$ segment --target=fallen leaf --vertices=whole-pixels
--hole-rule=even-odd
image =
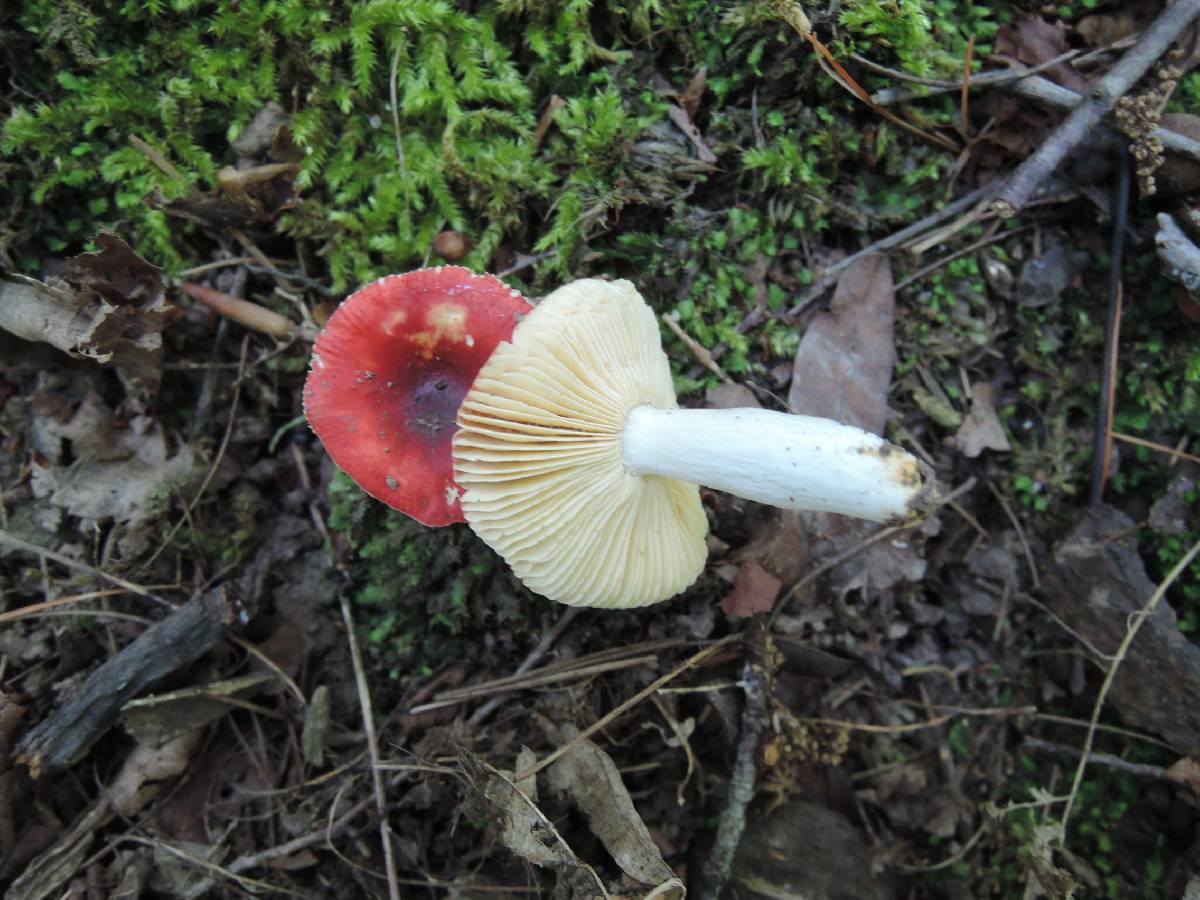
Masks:
[[[122,816],[130,816],[142,809],[159,791],[162,782],[181,774],[188,766],[203,734],[202,730],[197,729],[176,737],[161,745],[139,743],[127,757],[116,779],[110,784],[106,793],[108,799]]]
[[[1200,792],[1200,761],[1190,757],[1182,757],[1166,769],[1165,774],[1168,779],[1189,786],[1192,791]]]
[[[1021,15],[1018,20],[1015,29],[1003,26],[996,32],[992,57],[1030,67],[1041,65],[1067,52],[1070,48],[1067,38],[1067,26],[1061,21],[1052,22],[1035,15]],[[1084,92],[1088,81],[1066,62],[1060,62],[1046,69],[1046,73],[1062,86],[1078,92]]]
[[[794,360],[793,377],[788,400],[792,411],[799,414],[825,417],[881,435],[888,417],[887,400],[895,357],[893,332],[895,300],[890,262],[884,255],[872,255],[851,266],[840,278],[828,312],[817,313],[802,338]]]
[[[320,685],[315,689],[305,712],[301,738],[302,755],[305,763],[318,767],[323,766],[330,733],[330,693],[327,685]]]
[[[693,144],[696,148],[698,157],[702,162],[711,163],[716,162],[717,157],[708,147],[704,141],[701,132],[684,109],[673,104],[668,104],[667,109],[668,116],[676,126]]]
[[[781,589],[782,583],[753,560],[746,560],[739,568],[732,592],[721,601],[722,608],[728,615],[738,617],[748,617],[758,613],[768,612],[772,609]]]
[[[643,884],[662,886],[677,881],[674,871],[667,865],[635,807],[612,758],[591,741],[585,739],[575,743],[571,750],[548,769],[549,782],[555,790],[566,794],[586,814],[591,829],[625,873]],[[578,732],[565,727],[562,737],[571,741]],[[683,894],[681,883],[677,895]],[[655,896],[671,896],[657,892]]]
[[[1011,450],[1011,446],[995,411],[995,390],[992,385],[985,383],[971,384],[972,399],[970,411],[954,438],[955,445],[967,458],[976,458],[986,449],[1004,452]]]
[[[38,414],[33,427],[36,453],[31,469],[31,488],[35,498],[46,500],[50,506],[39,515],[40,524],[52,530],[57,524],[55,513],[60,510],[79,518],[81,530],[89,532],[98,521],[109,520],[132,527],[155,517],[169,497],[168,486],[189,476],[196,462],[188,444],[169,442],[161,424],[147,416],[139,416],[122,423],[97,395],[91,393],[71,412],[61,396],[43,393],[34,399]]]
[[[830,418],[882,435],[889,414],[888,401],[895,356],[893,335],[895,300],[890,261],[883,255],[872,255],[852,264],[840,277],[828,312],[817,314],[801,340],[795,359],[789,403],[794,413]],[[884,590],[901,581],[917,581],[924,576],[925,564],[919,552],[919,533],[912,531],[869,545],[849,561],[833,568],[829,577],[838,592],[869,586],[873,590]],[[819,560],[834,557],[862,542],[877,529],[877,525],[832,514],[785,511],[784,515],[806,534],[810,558]],[[922,528],[936,528],[935,518]]]
[[[262,672],[209,684],[136,699],[125,704],[121,709],[124,729],[142,744],[158,746],[206,725],[238,707],[238,701],[255,693],[255,689],[273,679],[271,675]]]
[[[128,245],[112,234],[102,233],[96,238],[97,252],[84,254],[69,261],[66,278],[50,278],[43,282],[24,277],[19,281],[0,281],[0,327],[23,339],[46,343],[74,357],[156,374],[161,356],[163,330],[180,312],[166,300],[163,272],[136,255]]]
[[[705,394],[705,407],[712,409],[739,408],[762,408],[754,392],[744,385],[735,383],[722,382],[708,387]]]
[[[694,120],[698,113],[701,99],[706,87],[707,73],[707,67],[702,66],[695,73],[682,93],[678,95],[680,106],[687,112],[688,116]]]
[[[578,857],[552,823],[541,811],[533,798],[517,787],[509,775],[493,767],[477,757],[462,750],[460,761],[472,782],[490,807],[495,821],[499,824],[501,841],[513,853],[525,860],[540,866],[579,872],[587,877],[592,884],[593,891],[606,898],[610,896],[593,868]]]
[[[1106,46],[1117,42],[1138,32],[1147,19],[1144,15],[1139,16],[1135,11],[1115,9],[1106,12],[1087,15],[1080,18],[1074,25],[1075,30],[1088,45],[1094,47]]]

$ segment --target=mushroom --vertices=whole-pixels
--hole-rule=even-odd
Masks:
[[[937,501],[932,472],[911,455],[873,434],[829,420],[756,409],[679,409],[655,316],[630,282],[585,279],[563,286],[543,299],[481,367],[459,410],[453,448],[455,481],[463,488],[462,510],[472,529],[503,557],[529,588],[561,603],[602,607],[635,607],[663,600],[691,585],[705,565],[707,520],[699,498],[699,484],[778,507],[839,513],[880,522],[903,522],[922,517]]]
[[[340,305],[316,340],[302,397],[309,423],[332,457],[367,493],[427,525],[439,526],[463,521],[459,487],[454,483],[451,444],[458,408],[474,377],[500,341],[508,339],[520,318],[532,308],[522,296],[492,275],[477,275],[462,267],[445,266],[385,277],[358,290]]]

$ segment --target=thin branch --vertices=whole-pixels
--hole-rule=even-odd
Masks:
[[[1104,349],[1097,415],[1094,433],[1090,501],[1093,505],[1100,504],[1109,474],[1112,451],[1112,423],[1115,407],[1122,300],[1121,273],[1131,185],[1131,164],[1127,154],[1122,150],[1117,161],[1117,179],[1114,186],[1111,244],[1109,267],[1109,290],[1104,337]]]
[[[545,634],[539,642],[520,664],[514,673],[515,676],[524,675],[542,660],[580,611],[581,607],[568,607],[551,630]],[[495,695],[474,712],[468,721],[469,726],[476,727],[482,724],[503,701],[509,692],[505,692]]]
[[[1114,431],[1111,436],[1116,440],[1156,451],[1176,458],[1195,463],[1200,463],[1200,456],[1175,448],[1134,436]]]
[[[371,773],[374,797],[380,820],[380,834],[386,869],[390,900],[397,900],[401,897],[387,812],[387,806],[380,763],[380,757],[373,710],[369,688],[367,682],[360,648],[357,639],[352,612],[346,595],[343,590],[340,594],[341,613],[347,632],[347,639],[350,649],[356,685],[371,764]]]
[[[8,546],[16,550],[48,559],[65,567],[79,571],[113,584],[130,592],[156,601],[160,603],[166,603],[160,597],[140,585],[106,572],[102,570],[54,551],[24,540],[0,529],[0,545]]]
[[[1101,120],[1146,72],[1200,13],[1200,0],[1178,0],[1164,8],[1158,17],[1143,33],[1138,43],[1090,90],[1088,95],[1054,131],[1041,146],[1018,167],[999,196],[992,203],[993,211],[1004,217],[1012,216],[1023,209],[1043,182],[1075,147],[1099,124]]]
[[[861,250],[848,256],[826,269],[804,296],[788,311],[788,316],[794,316],[834,286],[845,271],[861,259],[873,254],[894,250],[991,197],[1000,187],[1000,182],[993,182],[967,194],[916,222],[873,243]]]
[[[1122,662],[1145,621],[1151,616],[1171,586],[1200,553],[1200,541],[1197,541],[1175,565],[1156,589],[1141,610],[1132,615],[1125,636],[1115,652],[1095,702],[1078,765],[1075,771],[1071,789],[1059,825],[1059,842],[1064,841],[1070,818],[1092,750],[1099,720],[1106,699]]]
[[[760,739],[769,717],[767,705],[767,676],[759,662],[751,659],[745,663],[743,678],[745,701],[742,718],[742,725],[733,772],[730,777],[728,798],[719,818],[716,836],[703,868],[701,885],[697,893],[699,900],[717,900],[729,879],[734,855],[745,828],[747,809],[754,796],[757,774],[756,755]],[[759,622],[757,630],[752,622],[751,631],[762,633],[763,627]]]
[[[513,780],[519,782],[541,771],[565,755],[579,742],[587,739],[610,724],[626,712],[649,697],[662,687],[689,670],[701,664],[732,642],[740,639],[740,635],[731,635],[712,644],[690,657],[678,666],[626,700],[534,765],[516,775]]]

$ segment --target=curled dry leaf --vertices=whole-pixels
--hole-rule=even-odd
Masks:
[[[28,277],[18,282],[0,282],[0,327],[25,340],[47,343],[76,358],[135,369],[144,372],[157,372],[162,346],[161,332],[179,313],[165,298],[165,280],[161,270],[137,256],[123,240],[106,232],[96,238],[97,252],[82,254],[69,262],[66,278],[50,278],[44,283]]]
[[[217,230],[271,222],[282,212],[298,205],[299,197],[295,182],[300,166],[290,162],[280,162],[240,169],[225,167],[218,174],[219,192],[199,193],[169,201],[157,194],[148,198],[149,202],[161,208],[167,215],[195,222],[207,228]]]
[[[773,607],[782,585],[780,580],[766,571],[763,567],[753,560],[747,560],[741,564],[736,577],[733,591],[721,601],[721,607],[729,616],[748,617],[758,613],[769,612]]]
[[[624,872],[641,883],[664,887],[675,881],[679,886],[674,896],[682,896],[682,885],[665,861],[636,809],[612,758],[592,742],[586,739],[577,742],[571,750],[548,769],[549,782],[555,790],[566,794],[586,814],[591,829]],[[570,741],[577,733],[572,729],[564,729],[563,737]],[[673,896],[655,891],[656,896]]]
[[[591,895],[610,896],[596,872],[577,856],[553,824],[536,805],[536,783],[530,793],[525,792],[535,775],[515,784],[510,775],[463,751],[461,762],[472,782],[480,791],[500,826],[500,839],[508,849],[523,859],[540,866],[575,872],[591,882]],[[534,757],[529,751],[523,751],[517,762],[518,769]]]
[[[971,409],[954,438],[955,445],[968,458],[976,458],[986,449],[1004,452],[1011,450],[1011,446],[995,411],[995,390],[991,384],[979,383],[971,386],[972,396]]]
[[[63,512],[79,518],[85,531],[103,519],[133,527],[156,517],[169,495],[168,487],[190,476],[196,459],[189,445],[171,442],[159,423],[143,415],[124,423],[93,393],[72,411],[59,409],[63,402],[57,395],[40,395],[34,402],[39,415],[35,422],[36,446],[31,483],[34,497],[46,502],[37,512],[40,525],[53,530]]]

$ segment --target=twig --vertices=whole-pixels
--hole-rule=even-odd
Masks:
[[[997,488],[989,481],[987,485],[989,490],[1000,504],[1002,508],[1013,527],[1021,544],[1029,571],[1032,585],[1036,589],[1040,588],[1040,581],[1035,560],[1031,548],[1020,521]]]
[[[289,856],[338,834],[357,816],[369,806],[373,798],[367,797],[357,803],[330,825],[277,846],[271,847],[254,854],[240,856],[227,866],[227,871],[236,874],[256,868],[273,860]]]
[[[404,715],[412,716],[459,704],[472,699],[487,697],[500,700],[514,691],[534,688],[640,666],[654,666],[658,661],[657,656],[641,656],[546,672],[536,671],[526,676],[507,676],[498,683],[488,682],[451,690],[438,695],[435,700],[406,709]]]
[[[389,82],[391,110],[397,154],[397,162],[400,172],[405,212],[407,217],[410,206],[410,192],[406,158],[403,146],[398,106],[397,78],[399,61],[404,42],[398,39],[396,48],[391,59],[389,75]]]
[[[723,383],[734,384],[733,380],[718,364],[710,351],[692,337],[667,313],[661,313],[661,319],[702,365],[718,377]]]
[[[1138,437],[1114,431],[1111,436],[1116,440],[1149,449],[1169,455],[1175,458],[1195,463],[1200,463],[1200,456]]]
[[[626,700],[534,765],[516,775],[513,780],[518,783],[541,771],[566,754],[579,742],[587,739],[600,730],[606,727],[626,712],[649,697],[659,689],[684,673],[702,663],[732,642],[739,639],[740,635],[731,635],[712,644],[690,657],[678,666]]]
[[[960,95],[960,133],[965,143],[970,141],[969,116],[969,101],[971,81],[971,69],[973,57],[975,38],[973,34],[969,38],[964,58],[962,84]]]
[[[1115,402],[1122,302],[1122,289],[1121,274],[1129,201],[1131,176],[1129,155],[1122,150],[1117,161],[1117,178],[1114,188],[1111,243],[1109,266],[1109,292],[1106,317],[1101,379],[1093,444],[1093,454],[1090,493],[1090,501],[1094,506],[1102,501],[1103,491],[1109,475],[1112,450],[1112,424]]]
[[[57,607],[90,599],[119,595],[129,592],[123,588],[108,589],[64,596],[11,610],[0,614],[0,625],[29,617],[34,617],[46,611]]]
[[[382,772],[379,767],[381,761],[370,693],[366,678],[360,647],[357,640],[352,612],[345,591],[340,591],[341,613],[346,630],[369,755],[374,798],[380,819],[380,835],[385,863],[390,900],[400,900],[400,891],[388,818]]]
[[[1163,767],[1153,765],[1133,763],[1112,754],[1092,751],[1088,759],[1089,763],[1097,764],[1129,773],[1139,777],[1161,780],[1167,778],[1166,771]],[[1077,759],[1081,758],[1081,752],[1078,748],[1045,740],[1028,735],[1023,741],[1023,745],[1032,749],[1071,756]]]
[[[1003,217],[1012,216],[1024,208],[1044,180],[1087,135],[1169,47],[1200,12],[1200,0],[1178,0],[1164,8],[1157,18],[1143,33],[1138,43],[1096,84],[1090,89],[1089,94],[1054,131],[1041,146],[1018,167],[999,196],[992,203],[992,209]]]
[[[919,865],[895,864],[898,870],[909,873],[931,873],[948,868],[963,858],[981,839],[991,824],[990,819],[985,819],[968,840],[954,853],[945,859],[937,863],[926,865]]]
[[[756,757],[759,741],[768,719],[767,695],[768,691],[768,677],[764,667],[766,652],[766,626],[761,615],[752,619],[747,635],[747,647],[751,657],[744,664],[742,682],[745,695],[741,733],[737,748],[736,760],[729,782],[728,796],[718,821],[717,832],[702,871],[701,884],[697,894],[699,900],[717,900],[729,879],[734,855],[745,828],[746,811],[754,796],[757,773]]]
[[[858,261],[867,256],[892,250],[925,233],[992,196],[1000,187],[999,182],[993,182],[967,194],[920,220],[873,243],[861,250],[828,267],[805,295],[788,312],[789,317],[797,315],[807,306],[835,285],[843,272]]]
[[[1034,226],[1030,225],[1015,229],[1001,231],[982,238],[945,256],[922,268],[895,285],[894,290],[898,291],[922,279],[933,272],[960,258],[992,244],[1003,241]]]
[[[160,603],[166,603],[163,599],[141,586],[92,566],[22,539],[0,529],[0,545],[6,545],[14,549],[48,559],[61,565],[87,574],[118,586],[130,592],[156,601]]]
[[[221,442],[206,475],[191,501],[185,505],[183,513],[154,553],[141,565],[147,570],[167,548],[197,505],[215,476],[230,442],[234,427],[239,406],[242,380],[244,375],[250,335],[246,334],[243,339],[239,357],[239,366],[233,389],[226,426]]]
[[[1200,541],[1197,541],[1176,564],[1152,594],[1142,609],[1132,615],[1125,636],[1115,652],[1095,702],[1078,765],[1075,771],[1071,789],[1060,820],[1058,839],[1060,843],[1064,842],[1069,821],[1092,749],[1103,706],[1121,664],[1143,624],[1152,614],[1171,586],[1200,553]]]
[[[91,673],[80,689],[25,735],[14,750],[17,763],[27,768],[35,780],[58,772],[81,759],[95,742],[114,725],[123,705],[159,680],[204,655],[220,643],[230,625],[239,619],[239,610],[223,589],[219,588],[176,608],[166,618],[150,627]]]
[[[1080,94],[1034,74],[1046,66],[1041,65],[1028,69],[993,70],[972,75],[971,87],[997,86],[1008,92],[1060,110],[1072,111],[1083,99]],[[1200,161],[1200,143],[1178,132],[1159,127],[1152,132],[1151,137],[1160,140],[1165,150]],[[875,93],[872,98],[883,106],[959,89],[961,83],[948,81],[927,91],[918,92],[900,88],[887,88]]]
[[[514,675],[523,675],[535,666],[542,660],[580,611],[580,607],[568,607],[551,630],[547,632],[516,669]],[[507,695],[506,692],[493,697],[473,713],[468,722],[470,726],[478,728],[503,701]]]
[[[825,572],[873,545],[898,533],[920,526],[922,522],[918,521],[900,525],[883,527],[848,549],[824,560],[809,571],[793,585],[776,603],[770,615],[770,623],[774,624],[788,604],[800,590]],[[939,506],[948,505],[973,488],[977,480],[972,476],[961,485],[939,500]]]

